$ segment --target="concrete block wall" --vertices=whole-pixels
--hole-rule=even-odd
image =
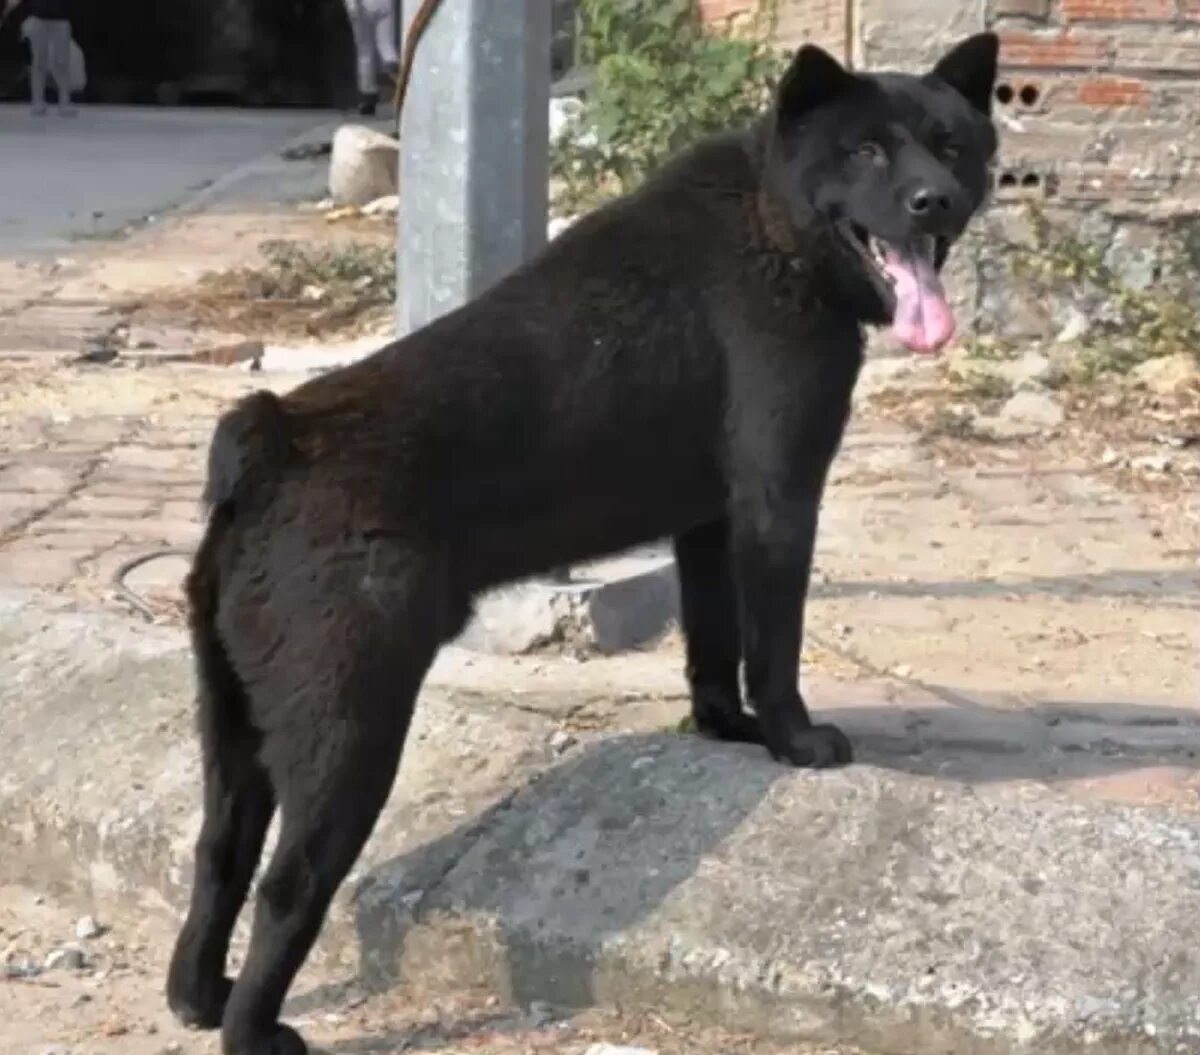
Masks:
[[[997,92],[997,114],[1004,128],[1004,158],[998,177],[1000,197],[1034,197],[1067,205],[1088,203],[1154,218],[1166,212],[1192,211],[1200,204],[1200,0],[991,0],[990,21],[1001,35],[1003,74]]]

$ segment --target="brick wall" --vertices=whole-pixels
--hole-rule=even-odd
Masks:
[[[849,18],[852,0],[778,0],[777,8],[776,39],[781,46],[793,49],[804,43],[817,44],[844,61],[848,58],[847,45],[849,30]],[[728,25],[752,17],[758,6],[756,0],[698,0],[700,12],[705,21],[714,25]]]
[[[990,0],[989,20],[1002,36],[1002,72],[997,94],[997,115],[1002,128],[1001,197],[1035,196],[1069,204],[1104,203],[1156,211],[1200,209],[1200,11],[1200,0]]]

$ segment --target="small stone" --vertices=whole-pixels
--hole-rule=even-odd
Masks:
[[[3,977],[10,979],[21,979],[37,977],[42,972],[42,968],[28,959],[18,959],[7,962],[3,969]]]
[[[1173,355],[1151,359],[1141,364],[1132,371],[1132,377],[1139,383],[1152,392],[1159,395],[1173,395],[1188,387],[1200,385],[1200,365],[1195,357],[1188,353],[1180,353]]]
[[[99,936],[103,933],[103,929],[93,916],[87,915],[81,917],[77,920],[74,928],[76,937],[81,940],[89,940]]]
[[[994,364],[993,372],[1008,382],[1014,390],[1019,391],[1029,387],[1035,387],[1045,382],[1050,376],[1054,366],[1047,357],[1036,351],[1029,351],[1016,360]]]
[[[911,677],[914,671],[910,665],[902,664],[895,667],[893,672],[897,677],[906,679]]]
[[[1165,474],[1171,470],[1173,463],[1171,458],[1166,455],[1147,455],[1131,459],[1130,466],[1133,470],[1154,474]]]
[[[86,960],[83,951],[76,946],[64,946],[54,950],[45,959],[45,970],[53,970],[61,968],[67,970],[82,970],[86,965]]]
[[[1062,344],[1072,344],[1085,336],[1090,328],[1092,322],[1087,315],[1077,308],[1071,308],[1068,318],[1056,337],[1056,342]]]
[[[1111,468],[1119,466],[1125,462],[1125,456],[1111,447],[1105,449],[1101,456],[1101,464],[1105,467]]]
[[[1020,391],[1005,403],[1000,412],[999,417],[1005,420],[1051,428],[1061,424],[1065,412],[1055,399],[1046,393],[1034,391]]]
[[[553,732],[549,738],[549,746],[554,753],[561,755],[577,744],[577,738],[568,732],[560,729]]]

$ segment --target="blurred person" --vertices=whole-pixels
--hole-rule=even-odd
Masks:
[[[393,0],[344,0],[351,27],[355,49],[359,115],[374,116],[379,100],[379,87],[381,74],[394,79],[398,66],[395,13]]]
[[[31,53],[31,97],[33,113],[40,116],[46,113],[45,96],[48,75],[55,82],[59,113],[67,117],[75,112],[71,105],[72,87],[72,41],[70,17],[73,0],[5,0],[4,15],[5,19],[20,5],[27,3],[28,15],[22,26],[22,35],[28,42]]]

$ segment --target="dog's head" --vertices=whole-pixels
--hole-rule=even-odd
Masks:
[[[818,47],[802,47],[781,82],[776,101],[766,175],[768,195],[784,208],[796,229],[811,230],[814,224],[830,236],[836,252],[831,279],[866,323],[890,324],[896,337],[911,350],[929,352],[942,348],[954,333],[954,320],[938,275],[950,248],[984,200],[989,162],[996,151],[996,136],[990,117],[999,46],[995,34],[983,33],[964,40],[922,77],[899,74],[855,75]]]

